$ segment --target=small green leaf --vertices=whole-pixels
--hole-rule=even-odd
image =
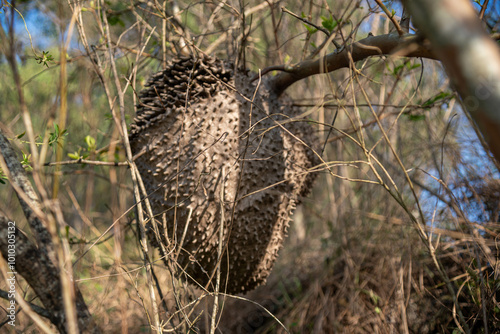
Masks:
[[[88,151],[95,151],[96,145],[95,137],[94,139],[91,135],[87,135],[85,138],[85,141],[87,145],[88,149]]]
[[[7,183],[3,180],[7,180],[7,176],[4,173],[0,167],[0,182],[1,184],[5,184]]]
[[[74,160],[78,160],[80,157],[78,153],[76,152],[72,153],[68,153],[68,157]]]
[[[108,21],[111,26],[117,25],[118,24],[123,27],[125,26],[125,24],[123,20],[121,19],[119,15],[111,15],[108,17]]]
[[[16,136],[18,138],[16,139],[20,139],[25,135],[26,131]]]
[[[380,314],[381,313],[381,309],[379,307],[375,307],[375,309],[374,309],[377,314]]]
[[[21,162],[21,164],[26,171],[32,171],[33,169],[30,163],[31,154],[22,153],[23,159]]]
[[[404,64],[400,65],[399,65],[395,67],[392,74],[395,76],[397,76],[404,67]]]
[[[309,33],[309,34],[313,35],[314,34],[319,30],[315,28],[308,25],[304,23],[305,24],[303,24]]]
[[[322,16],[321,15],[322,23],[323,27],[325,28],[331,33],[335,28],[338,24],[339,23],[335,20],[334,20],[333,16],[329,16],[331,17],[329,18]]]
[[[425,120],[425,115],[415,115],[409,114],[408,117],[410,121],[415,121],[413,122],[418,121]]]
[[[451,95],[451,93],[447,92],[441,92],[439,93],[425,101],[422,105],[422,107],[426,107],[430,106],[439,101],[445,99]]]
[[[409,63],[407,63],[407,67],[409,71],[410,70],[421,67],[421,66],[422,65],[417,63],[412,65]]]
[[[42,51],[42,56],[35,55],[35,60],[39,63],[37,64],[42,64],[48,67],[48,62],[54,61],[53,60],[53,56],[49,54],[49,51]]]

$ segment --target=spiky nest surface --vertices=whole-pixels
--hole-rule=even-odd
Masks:
[[[177,258],[177,262],[185,272],[187,281],[214,290],[216,263],[221,262],[221,291],[236,293],[251,290],[266,280],[282,245],[291,214],[301,196],[309,192],[314,176],[309,169],[319,162],[313,150],[315,143],[312,127],[304,120],[294,119],[297,115],[286,98],[278,98],[272,91],[268,80],[252,82],[247,74],[239,71],[234,72],[231,64],[209,57],[198,59],[186,57],[170,62],[166,69],[152,76],[140,96],[141,101],[130,133],[131,145],[154,211],[159,233],[149,233],[150,240],[156,245],[163,243],[165,249],[175,250],[168,256]],[[223,256],[219,255],[218,243],[223,242]],[[219,233],[222,226],[222,241]]]

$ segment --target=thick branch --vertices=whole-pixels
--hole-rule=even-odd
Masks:
[[[35,304],[30,303],[26,301],[26,302],[33,311],[37,314],[48,319],[50,319],[51,316],[49,312],[45,309]],[[9,292],[2,290],[0,290],[0,298],[10,301],[11,299],[9,296]]]
[[[321,73],[325,73],[348,67],[350,63],[349,54],[354,62],[360,61],[372,56],[379,56],[383,55],[396,54],[400,56],[417,57],[422,57],[436,59],[435,55],[427,48],[422,43],[420,38],[415,35],[406,35],[401,37],[396,34],[388,34],[379,36],[371,36],[354,43],[334,52],[329,54],[323,58],[312,60],[307,60],[292,66],[279,75],[272,79],[272,83],[275,92],[279,95],[292,84],[307,77]]]
[[[66,333],[66,320],[63,302],[62,289],[58,270],[46,254],[40,251],[20,230],[16,228],[15,233],[15,253],[16,257],[15,268],[16,272],[24,278],[35,292],[49,313],[51,322],[56,326],[61,333]],[[78,324],[81,333],[100,333],[89,313],[82,296],[75,286],[76,303],[76,307],[78,314]],[[0,213],[0,251],[5,259],[7,260],[9,241],[8,235],[9,219]]]
[[[5,161],[8,170],[6,171],[16,191],[24,214],[27,219],[34,234],[39,248],[41,252],[45,252],[55,264],[55,258],[51,235],[42,222],[44,216],[40,203],[39,197],[33,188],[25,171],[18,159],[9,141],[0,130],[0,153]]]
[[[416,25],[430,41],[435,52],[444,65],[448,75],[451,79],[472,117],[479,127],[496,159],[500,162],[500,114],[498,110],[500,103],[500,51],[497,44],[491,38],[483,28],[476,12],[468,0],[407,0],[406,5],[411,13]]]

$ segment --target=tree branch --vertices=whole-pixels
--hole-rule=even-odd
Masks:
[[[49,318],[61,333],[66,333],[66,319],[63,301],[61,281],[59,275],[59,271],[46,254],[40,251],[26,236],[22,231],[16,228],[15,233],[15,248],[16,256],[15,269],[17,273],[24,277],[24,278],[35,292],[49,313]],[[78,289],[75,286],[76,304],[79,328],[81,333],[100,333],[86,306],[84,300]],[[8,223],[12,221],[0,213],[0,252],[7,261],[9,244],[8,231]]]
[[[45,309],[35,304],[30,303],[26,301],[27,305],[37,314],[45,318],[50,319],[50,313]],[[1,290],[0,291],[0,298],[11,301],[10,300],[9,294],[7,291]],[[18,311],[16,312],[18,312],[22,309],[18,309]]]
[[[405,2],[417,26],[430,41],[434,51],[445,67],[447,73],[472,117],[479,127],[495,157],[500,162],[500,116],[498,109],[500,102],[500,51],[497,45],[483,28],[475,10],[469,0],[424,0],[412,1],[406,0]]]
[[[370,36],[327,55],[325,57],[312,60],[307,60],[294,65],[284,67],[285,71],[272,79],[273,89],[279,96],[292,84],[307,77],[321,73],[331,72],[339,69],[349,67],[350,63],[350,57],[355,62],[365,59],[372,56],[393,55],[412,57],[420,57],[436,59],[435,54],[422,43],[422,38],[416,35],[405,35],[401,37],[396,34],[389,34],[378,36]]]

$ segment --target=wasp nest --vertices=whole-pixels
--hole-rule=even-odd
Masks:
[[[217,263],[221,264],[221,291],[236,293],[251,290],[266,280],[282,245],[291,214],[300,197],[309,193],[314,176],[309,171],[318,162],[313,150],[314,143],[313,130],[304,120],[292,118],[298,116],[286,98],[279,98],[272,92],[268,79],[252,82],[247,74],[232,69],[231,64],[209,57],[198,59],[186,57],[170,62],[165,70],[152,76],[141,93],[136,117],[131,129],[130,142],[154,211],[159,233],[149,233],[150,240],[157,246],[162,242],[165,249],[174,249],[169,256],[177,257],[177,262],[188,281],[213,291]],[[222,257],[217,246],[222,242]]]

